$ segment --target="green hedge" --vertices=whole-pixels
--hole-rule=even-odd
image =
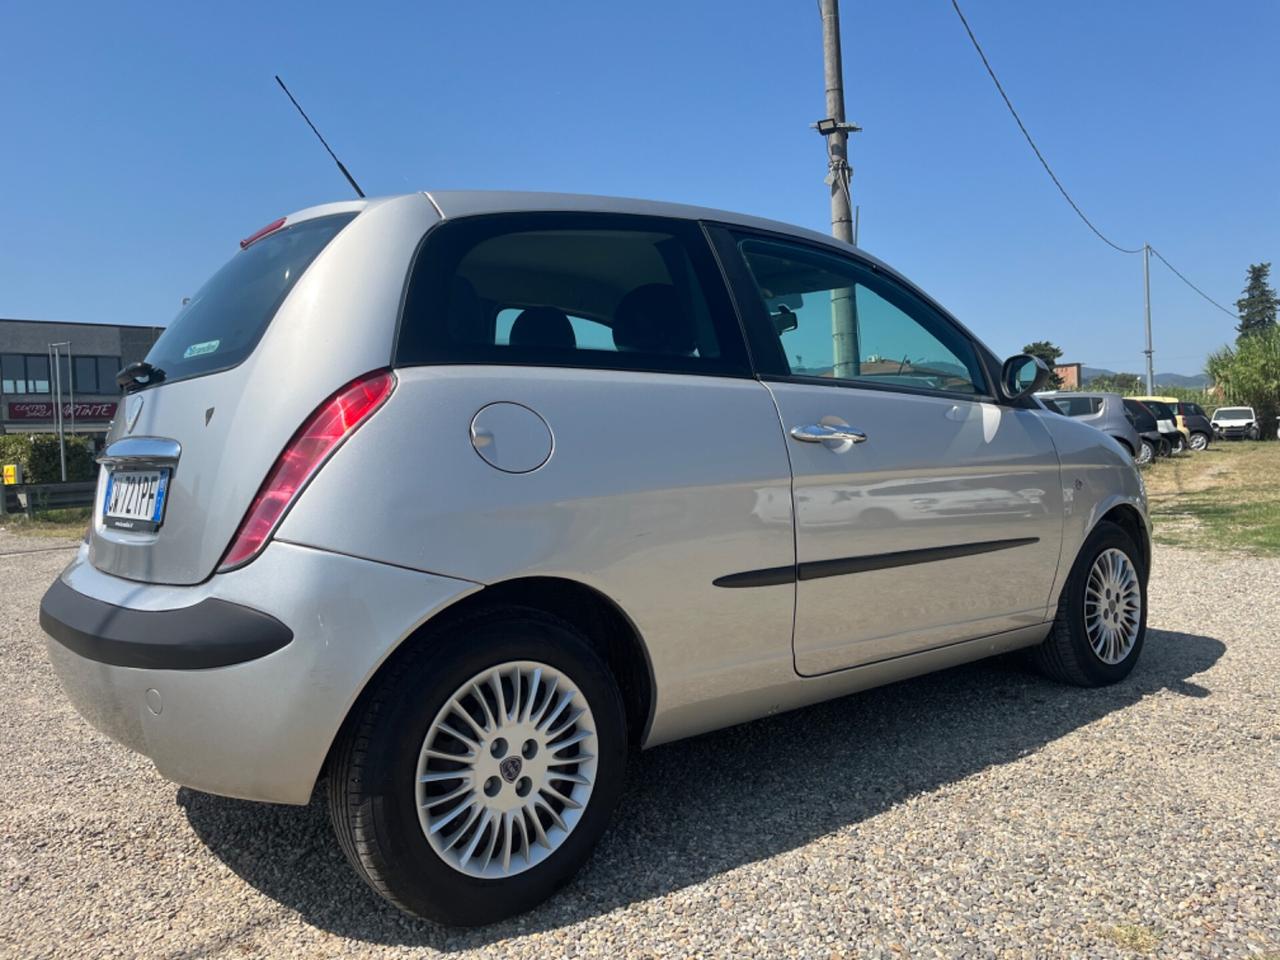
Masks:
[[[59,445],[57,436],[52,434],[18,434],[0,436],[0,465],[14,463],[21,464],[26,483],[55,483],[61,480]],[[96,475],[96,466],[89,441],[82,437],[68,435],[66,441],[67,479],[71,481],[93,480]]]

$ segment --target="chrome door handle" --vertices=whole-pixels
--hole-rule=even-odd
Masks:
[[[822,424],[813,424],[792,427],[790,431],[791,437],[802,442],[845,441],[856,444],[864,442],[868,439],[866,434],[847,425],[837,426]]]

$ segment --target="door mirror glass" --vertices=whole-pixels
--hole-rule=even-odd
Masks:
[[[1043,388],[1051,376],[1051,371],[1043,360],[1028,354],[1023,354],[1010,357],[1002,366],[1001,385],[1005,397],[1011,400],[1018,400]]]

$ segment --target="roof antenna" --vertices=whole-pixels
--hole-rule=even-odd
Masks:
[[[355,180],[333,151],[279,76],[275,74],[275,80],[285,93],[332,158],[343,175],[359,197],[363,199],[365,195]]]

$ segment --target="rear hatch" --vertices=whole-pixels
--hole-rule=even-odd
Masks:
[[[412,196],[383,201],[330,204],[279,220],[241,244],[243,248],[191,298],[145,358],[157,371],[145,385],[127,394],[109,431],[90,538],[90,562],[105,572],[137,581],[181,585],[201,582],[214,573],[263,481],[299,426],[333,392],[358,376],[389,364],[403,282],[417,241],[437,217],[425,198]]]

